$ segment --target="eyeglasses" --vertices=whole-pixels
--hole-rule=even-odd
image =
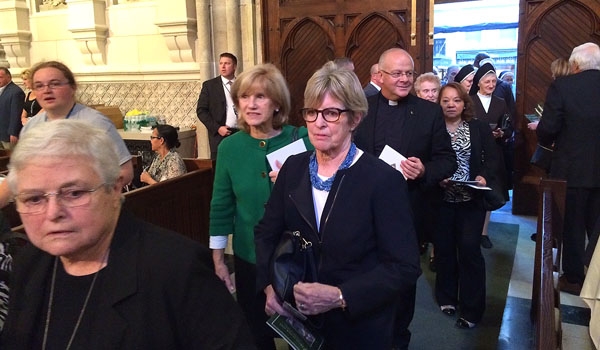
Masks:
[[[315,122],[320,112],[324,119],[324,120],[328,122],[335,122],[339,120],[341,113],[351,111],[348,109],[328,108],[321,110],[310,108],[303,108],[301,110],[303,118],[306,122]]]
[[[395,79],[397,79],[403,76],[404,76],[409,79],[413,77],[415,73],[414,71],[398,72],[389,72],[380,69],[380,71],[390,76]]]
[[[160,139],[163,137],[157,136],[159,137],[155,136],[152,136],[151,134],[150,138],[151,140],[154,139]]]
[[[80,189],[76,188],[62,189],[56,192],[40,193],[21,193],[15,196],[16,201],[16,209],[19,213],[26,214],[36,214],[46,211],[50,196],[55,196],[58,203],[65,207],[71,208],[84,206],[90,203],[92,194],[102,187],[108,185],[107,183],[103,183],[92,189]]]
[[[33,85],[33,90],[38,91],[44,90],[45,86],[52,90],[54,90],[66,85],[67,85],[71,84],[68,82],[52,81],[47,84],[45,84],[37,83]]]

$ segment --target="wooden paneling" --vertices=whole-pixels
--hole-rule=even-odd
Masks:
[[[568,58],[573,48],[585,42],[593,42],[600,43],[600,17],[600,2],[592,0],[572,1],[549,0],[543,1],[532,1],[522,0],[520,4],[518,73],[517,78],[517,137],[515,157],[515,183],[513,201],[513,214],[537,215],[536,183],[544,174],[538,169],[530,165],[529,161],[537,143],[535,132],[527,129],[527,121],[523,114],[533,113],[536,104],[544,102],[547,89],[551,82],[550,63],[557,58],[562,57]]]
[[[416,1],[415,9],[411,9],[412,1],[406,0],[283,0],[264,2],[263,9],[264,22],[265,62],[270,62],[280,67],[289,84],[292,98],[292,112],[290,122],[297,125],[304,124],[297,111],[303,106],[303,95],[306,82],[315,71],[326,62],[337,57],[349,57],[354,61],[356,74],[364,86],[369,80],[371,65],[377,62],[381,53],[390,47],[401,47],[407,49],[413,56],[418,71],[431,63],[423,60],[432,55],[422,52],[427,45],[425,13],[425,9],[429,7],[429,1]],[[410,44],[410,25],[411,11],[417,11],[418,22],[415,47]]]

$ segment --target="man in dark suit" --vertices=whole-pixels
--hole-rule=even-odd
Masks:
[[[569,293],[579,295],[585,278],[584,264],[586,233],[590,242],[597,241],[598,232],[593,229],[596,221],[600,216],[600,120],[600,47],[593,43],[586,43],[573,49],[569,62],[572,74],[567,76],[558,78],[551,83],[545,101],[543,114],[537,129],[538,140],[543,147],[555,144],[550,172],[550,178],[567,180],[567,187],[563,239],[563,256],[562,260],[563,274],[559,279],[559,289]],[[586,249],[593,251],[595,247],[590,243]]]
[[[427,230],[431,230],[433,226],[427,227],[426,222],[431,223],[433,217],[431,200],[441,180],[450,177],[457,168],[456,155],[451,146],[451,141],[446,129],[442,111],[439,105],[419,98],[411,94],[414,81],[414,63],[411,56],[405,50],[394,48],[386,51],[381,55],[379,62],[379,81],[381,88],[381,93],[368,98],[369,108],[367,115],[356,130],[355,139],[356,145],[366,152],[379,156],[384,147],[388,145],[407,158],[400,166],[407,180],[409,195],[417,234],[422,237]],[[398,297],[402,300],[401,306],[398,310],[394,338],[394,349],[407,349],[410,339],[408,328],[414,314],[416,287]]]
[[[377,95],[381,89],[377,83],[377,82],[379,75],[379,66],[377,63],[373,65],[372,66],[370,70],[370,80],[368,84],[363,88],[364,93],[367,98],[374,95]]]
[[[6,149],[11,149],[17,142],[22,125],[20,117],[23,111],[25,95],[23,90],[18,86],[12,82],[12,77],[10,71],[4,67],[0,67],[0,134],[1,148]]]
[[[232,85],[235,79],[235,73],[237,66],[237,58],[233,54],[225,52],[220,55],[219,66],[220,75],[203,83],[201,92],[198,101],[196,112],[199,119],[207,128],[211,155],[211,159],[216,159],[218,146],[222,139],[237,131],[237,114],[230,93]]]

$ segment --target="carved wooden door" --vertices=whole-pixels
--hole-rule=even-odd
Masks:
[[[536,105],[544,102],[547,90],[551,82],[550,63],[558,57],[568,58],[574,47],[586,42],[600,43],[600,2],[593,0],[568,1],[562,0],[521,0],[520,7],[517,89],[517,126],[520,130],[517,139],[515,157],[515,183],[513,201],[513,214],[536,215],[537,201],[536,183],[542,175],[541,171],[530,165],[529,161],[537,143],[535,132],[527,129],[527,121],[523,114],[532,114]]]
[[[292,112],[290,122],[297,125],[304,124],[297,111],[303,106],[303,95],[306,82],[314,72],[326,62],[337,57],[348,57],[353,60],[356,73],[364,86],[369,80],[371,65],[377,62],[381,53],[390,47],[400,47],[409,51],[414,58],[416,70],[422,72],[432,68],[432,41],[433,30],[429,23],[429,10],[433,11],[433,1],[399,0],[280,0],[263,2],[265,62],[273,63],[281,69],[288,82],[292,98]]]

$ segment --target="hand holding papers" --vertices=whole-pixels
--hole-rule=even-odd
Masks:
[[[400,166],[400,162],[408,159],[402,155],[398,152],[392,148],[390,146],[386,145],[380,154],[379,158],[387,163],[395,169],[399,171],[403,174],[404,178],[407,179]]]
[[[285,161],[289,156],[301,153],[307,150],[305,145],[303,139],[299,139],[294,142],[284,147],[277,150],[266,155],[267,159],[272,170],[278,171]]]

